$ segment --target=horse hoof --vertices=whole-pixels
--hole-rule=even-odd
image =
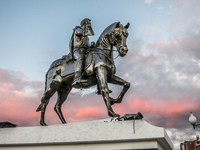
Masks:
[[[115,114],[114,117],[120,117],[120,115],[119,114]]]
[[[118,100],[116,99],[112,99],[114,98],[109,97],[110,103],[112,105],[116,103],[117,103]]]
[[[40,122],[40,125],[43,126],[49,126],[44,122]]]
[[[120,117],[120,115],[118,114],[109,112],[108,114],[109,116],[114,118],[115,117]]]

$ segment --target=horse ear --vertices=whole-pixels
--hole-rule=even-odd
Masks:
[[[115,26],[117,28],[121,27],[120,26],[120,22],[117,22]]]
[[[128,29],[130,25],[130,23],[126,23],[128,24],[123,27],[126,29]]]

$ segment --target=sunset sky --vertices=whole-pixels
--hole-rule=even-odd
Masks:
[[[187,122],[191,111],[200,120],[200,16],[200,0],[120,0],[102,0],[98,1],[86,0],[33,0],[0,0],[0,122],[7,121],[17,124],[18,127],[31,126],[39,126],[39,121],[40,113],[35,112],[44,91],[45,74],[53,61],[69,53],[69,43],[72,33],[74,27],[80,24],[80,21],[85,18],[90,18],[95,35],[90,37],[90,41],[96,41],[104,29],[112,23],[119,21],[124,25],[130,22],[129,35],[127,42],[129,50],[127,56],[115,59],[117,70],[117,75],[131,83],[131,87],[125,96],[121,104],[115,104],[113,108],[115,112],[121,115],[140,112],[142,113],[146,121],[156,126],[160,126],[165,128],[176,148],[178,149],[180,143],[186,140],[194,140],[196,135],[200,135],[200,129],[192,130],[192,126]],[[95,94],[96,86],[89,89],[79,90],[72,90],[62,108],[66,121],[70,123],[74,122],[85,121],[108,118],[105,104],[101,96]],[[51,125],[60,124],[60,121],[53,109],[56,99],[56,93],[51,99],[46,111],[46,124]],[[120,86],[108,85],[113,92],[111,96],[116,97],[121,90]]]

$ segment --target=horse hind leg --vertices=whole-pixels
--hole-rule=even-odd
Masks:
[[[40,125],[41,124],[43,126],[47,126],[47,124],[45,122],[45,117],[46,107],[48,104],[50,99],[56,91],[58,89],[53,89],[49,88],[44,94],[42,98],[41,99],[41,103],[36,111],[41,111]]]
[[[44,120],[45,120],[45,116],[46,106],[48,105],[49,101],[50,98],[46,98],[42,97],[41,101],[44,101],[40,104],[41,106],[40,105],[41,109],[41,112],[40,125],[44,126],[48,126],[47,125]],[[38,112],[38,109],[37,110]]]
[[[54,108],[55,111],[59,117],[62,123],[65,124],[66,122],[62,113],[61,108],[62,105],[67,98],[68,95],[72,88],[71,86],[67,85],[63,86],[60,86],[60,87],[57,92],[58,94],[58,96],[57,101]]]
[[[41,99],[41,103],[38,107],[36,111],[36,112],[41,111],[40,125],[41,124],[43,126],[47,126],[47,125],[44,120],[45,120],[45,116],[46,106],[48,105],[50,97],[56,92],[48,93],[48,95],[46,91]]]
[[[43,126],[47,126],[47,124],[45,122],[45,117],[46,107],[48,104],[50,99],[57,90],[59,87],[61,83],[62,82],[58,82],[58,80],[55,85],[55,80],[53,80],[50,85],[45,91],[42,98],[41,99],[41,103],[38,107],[36,111],[36,112],[41,111],[40,125],[41,124]]]

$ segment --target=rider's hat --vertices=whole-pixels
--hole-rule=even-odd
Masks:
[[[81,26],[85,26],[83,25],[90,23],[91,20],[87,18],[86,18],[82,20],[80,24]]]

